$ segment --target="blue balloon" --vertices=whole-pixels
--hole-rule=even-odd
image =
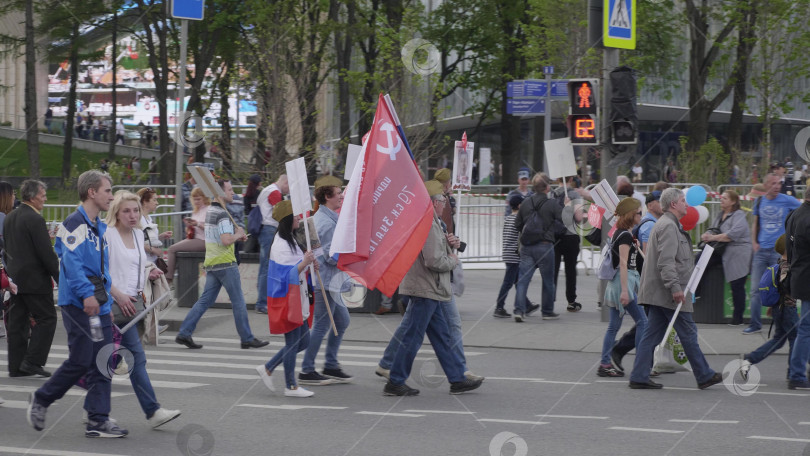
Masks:
[[[707,195],[706,190],[701,186],[693,186],[687,190],[685,195],[686,203],[690,206],[695,207],[700,205],[705,202]]]

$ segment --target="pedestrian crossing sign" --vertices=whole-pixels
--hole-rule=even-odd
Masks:
[[[604,0],[603,17],[603,43],[605,47],[609,47],[625,49],[636,49],[636,0]]]

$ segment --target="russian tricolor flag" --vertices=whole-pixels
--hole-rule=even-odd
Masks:
[[[284,240],[276,235],[271,250],[269,260],[267,282],[267,299],[270,334],[284,334],[302,325],[310,314],[310,306],[307,289],[306,270],[299,275],[297,266],[302,260],[303,255],[298,249],[294,253]]]
[[[369,289],[378,289],[387,296],[392,296],[423,247],[432,222],[433,208],[390,98],[380,94],[372,130],[368,134],[344,194],[344,200],[331,245],[330,256],[338,255],[338,267],[363,283]]]

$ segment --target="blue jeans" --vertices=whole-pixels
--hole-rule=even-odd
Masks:
[[[448,379],[452,383],[464,381],[464,365],[452,349],[452,340],[448,324],[440,301],[418,297],[412,297],[407,311],[412,313],[411,318],[403,322],[403,332],[394,356],[390,373],[390,382],[395,385],[403,384],[410,374],[416,354],[421,347],[426,333],[430,341],[433,349]]]
[[[109,418],[110,408],[111,378],[98,370],[96,360],[99,352],[103,347],[112,343],[112,322],[109,314],[100,316],[104,336],[104,340],[94,343],[90,338],[89,318],[82,309],[72,305],[61,306],[62,318],[67,334],[69,350],[69,356],[47,382],[36,391],[34,399],[38,404],[47,407],[60,398],[86,374],[88,390],[83,408],[88,411],[88,419],[94,422],[106,422]]]
[[[745,355],[745,359],[749,360],[752,364],[757,364],[774,352],[784,346],[785,342],[789,342],[789,349],[788,360],[792,353],[797,335],[798,314],[796,306],[786,306],[782,308],[775,306],[772,309],[772,316],[774,323],[775,331],[772,338],[767,341],[761,346],[747,355]]]
[[[496,308],[504,309],[505,305],[505,301],[511,288],[517,283],[519,268],[519,263],[505,263],[506,268],[503,280],[496,302]]]
[[[762,329],[762,321],[761,314],[762,308],[758,288],[759,282],[765,270],[770,266],[777,263],[781,256],[772,249],[761,248],[753,254],[751,277],[752,280],[750,306],[750,328],[755,329]]]
[[[257,286],[258,294],[256,305],[256,309],[267,310],[267,279],[269,260],[269,256],[272,243],[278,227],[267,225],[262,225],[258,240],[260,245],[260,267]]]
[[[310,373],[315,371],[315,359],[324,336],[328,333],[324,368],[329,369],[339,369],[340,365],[337,359],[337,354],[346,329],[349,325],[350,319],[348,310],[345,306],[337,304],[331,293],[327,291],[327,299],[333,315],[338,334],[337,336],[333,333],[330,320],[326,310],[326,304],[320,289],[315,289],[314,294],[314,309],[313,324],[308,348],[304,356],[301,369],[302,373]]]
[[[178,335],[185,337],[191,337],[199,320],[208,309],[213,305],[220,290],[224,286],[230,298],[236,328],[242,342],[247,343],[254,339],[249,324],[246,307],[241,287],[241,281],[238,266],[233,266],[222,269],[206,271],[206,280],[203,294],[193,306],[182,323]]]
[[[385,350],[382,358],[379,363],[380,367],[390,370],[396,353],[403,339],[406,328],[412,325],[413,315],[414,310],[413,306],[408,305],[399,326],[395,331]]]
[[[121,346],[131,352],[133,356],[134,362],[129,375],[132,386],[139,403],[147,418],[151,417],[160,407],[146,369],[146,356],[141,343],[137,328],[134,327],[122,334]]]
[[[610,353],[615,343],[616,335],[621,326],[623,318],[617,308],[609,307],[610,317],[608,328],[603,341],[601,364],[606,365],[610,365]],[[633,298],[633,301],[625,308],[626,312],[634,319],[636,325],[635,336],[635,344],[637,348],[647,326],[647,319],[644,310],[637,304],[637,300]]]
[[[648,315],[648,325],[641,339],[636,348],[636,356],[630,380],[634,382],[647,382],[653,366],[653,353],[655,348],[662,340],[669,323],[674,313],[674,309],[669,309],[654,305],[650,305]],[[699,346],[697,339],[697,328],[690,312],[680,312],[674,324],[674,329],[679,337],[698,384],[704,383],[713,377],[715,373],[708,364]]]
[[[801,317],[798,323],[797,335],[790,358],[789,365],[789,376],[791,381],[806,381],[807,379],[805,370],[810,356],[810,301],[801,301]]]
[[[543,315],[553,314],[556,289],[554,282],[555,252],[553,243],[541,242],[535,245],[521,246],[519,270],[516,289],[515,314],[525,314],[527,305],[527,294],[530,282],[535,270],[539,268],[542,282],[542,305],[541,310]]]
[[[285,346],[265,364],[265,368],[272,372],[278,365],[283,363],[284,369],[286,388],[291,389],[297,385],[295,375],[296,354],[307,349],[310,337],[308,324],[306,323],[284,334],[285,340]]]
[[[466,359],[463,346],[463,333],[461,319],[455,300],[455,296],[451,294],[451,300],[447,302],[441,302],[441,305],[444,311],[444,315],[449,327],[452,345],[451,349],[464,365],[464,370],[466,373]]]

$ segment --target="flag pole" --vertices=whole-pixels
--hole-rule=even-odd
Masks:
[[[335,336],[338,336],[338,330],[337,330],[331,308],[319,271],[315,269],[313,264],[309,264],[311,277],[312,276],[318,277],[317,278],[325,304],[326,310],[330,320],[331,326]],[[303,222],[307,247],[307,251],[311,251],[311,243],[308,226],[306,211],[303,214]]]

